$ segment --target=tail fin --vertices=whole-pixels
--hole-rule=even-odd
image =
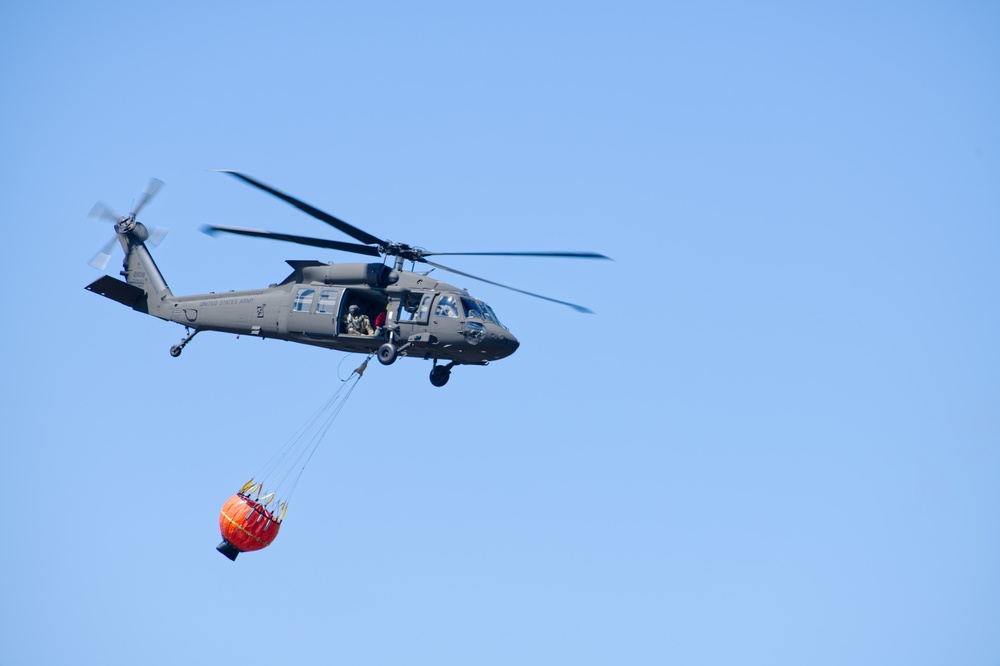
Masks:
[[[123,264],[124,269],[121,273],[129,284],[143,290],[149,300],[164,300],[173,296],[143,240],[136,238],[134,231],[120,237],[126,254]]]
[[[85,288],[124,304],[138,311],[169,320],[174,306],[169,301],[173,296],[144,242],[147,235],[145,228],[141,223],[135,223],[133,228],[117,235],[125,254],[121,275],[125,277],[125,282],[109,276],[103,276]]]

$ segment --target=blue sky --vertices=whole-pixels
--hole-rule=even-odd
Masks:
[[[1000,442],[997,292],[1000,275],[999,11],[993,3],[538,3],[345,6],[341,3],[38,3],[0,8],[0,193],[4,202],[3,469],[7,506],[0,571],[0,664],[167,664],[246,659],[280,663],[419,664],[999,664]],[[84,291],[99,274],[86,264],[112,231],[85,216],[98,199],[124,212],[151,176],[167,183],[140,219],[171,231],[154,256],[175,294],[262,287],[287,275],[286,259],[356,260],[352,257],[252,239],[204,236],[200,224],[246,226],[307,235],[328,234],[326,226],[212,169],[240,169],[373,233],[439,251],[592,250],[614,262],[455,257],[454,267],[594,309],[590,316],[484,284],[454,280],[491,304],[523,344],[516,354],[487,368],[458,368],[446,388],[431,387],[423,360],[370,367],[305,473],[275,545],[232,563],[216,553],[218,508],[332,393],[357,357],[282,343],[203,334],[176,360],[166,353],[184,331]]]

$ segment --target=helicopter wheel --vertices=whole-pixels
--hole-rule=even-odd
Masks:
[[[442,387],[447,383],[450,377],[450,369],[443,366],[435,366],[430,373],[430,381],[434,387]]]
[[[186,325],[185,330],[188,333],[179,344],[173,345],[170,349],[170,355],[175,358],[180,356],[184,348],[195,336],[199,331],[199,329],[195,329],[192,333]]]
[[[396,361],[398,354],[397,349],[392,343],[383,343],[378,349],[377,354],[379,362],[385,365],[390,365]]]

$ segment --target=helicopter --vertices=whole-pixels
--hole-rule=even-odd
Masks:
[[[221,171],[282,200],[353,238],[356,243],[227,226],[203,226],[202,231],[211,235],[230,234],[282,241],[380,258],[382,263],[331,263],[309,260],[286,260],[293,271],[283,280],[260,289],[182,296],[173,295],[148,249],[161,239],[136,218],[164,183],[152,178],[128,214],[120,217],[102,203],[95,204],[90,216],[114,222],[115,235],[90,263],[103,272],[116,240],[123,248],[122,281],[106,274],[84,288],[143,313],[185,326],[185,337],[169,351],[176,358],[199,332],[210,331],[282,340],[353,353],[374,354],[383,365],[391,365],[400,357],[431,359],[430,382],[437,387],[445,386],[456,365],[485,365],[514,354],[520,343],[486,302],[465,290],[430,277],[435,268],[587,312],[585,307],[495,282],[443,265],[429,258],[447,255],[561,257],[609,259],[606,255],[590,252],[432,252],[408,244],[384,240],[244,174],[229,170]],[[426,272],[413,271],[418,263],[431,266]],[[403,270],[408,260],[412,270]]]

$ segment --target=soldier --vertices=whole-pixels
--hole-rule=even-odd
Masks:
[[[347,317],[348,334],[355,335],[360,335],[373,336],[374,332],[367,316],[361,312],[358,305],[351,305],[349,308],[349,313]]]

